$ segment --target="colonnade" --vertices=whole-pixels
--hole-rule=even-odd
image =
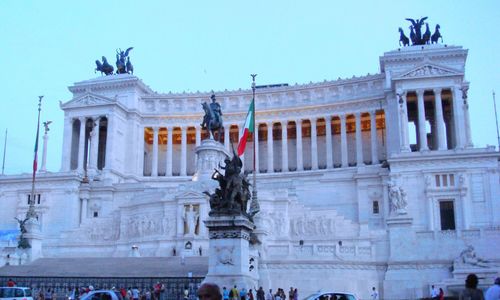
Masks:
[[[67,127],[72,129],[71,147],[65,147],[63,157],[68,158],[69,166],[64,163],[63,168],[83,172],[86,168],[94,170],[103,169],[105,162],[105,158],[110,156],[111,147],[109,147],[111,137],[108,133],[112,124],[110,116],[88,116],[70,119]]]
[[[470,147],[472,146],[470,131],[469,114],[466,96],[461,88],[455,87],[450,88],[419,89],[411,90],[405,90],[398,93],[400,97],[399,101],[400,107],[400,127],[401,151],[418,151],[441,150]],[[409,122],[415,122],[416,128],[416,143],[415,148],[411,148],[410,141]],[[430,124],[430,133],[427,129],[427,120]]]
[[[305,118],[296,118],[264,121],[256,120],[255,140],[259,141],[256,146],[256,164],[258,173],[267,173],[327,169],[378,163],[385,158],[384,140],[385,130],[385,116],[383,111],[358,112]],[[146,126],[139,130],[142,143],[138,143],[138,153],[144,153],[144,159],[139,162],[139,168],[145,176],[186,176],[194,173],[195,159],[194,148],[200,145],[202,136],[207,137],[207,133],[201,129],[199,125],[167,125],[165,126]],[[243,124],[236,124],[226,121],[223,134],[221,140],[227,150],[231,153],[231,143],[236,147]],[[247,143],[247,152],[242,158],[245,170],[251,170],[253,155],[253,140]],[[377,115],[379,120],[379,125],[377,130]]]

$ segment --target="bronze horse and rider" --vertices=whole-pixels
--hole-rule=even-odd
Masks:
[[[216,102],[215,96],[216,95],[212,94],[211,99],[212,103],[208,104],[205,102],[201,103],[205,113],[202,123],[200,124],[202,128],[208,130],[211,138],[219,142],[220,142],[223,128],[222,113],[221,109],[220,104]],[[217,132],[217,135],[214,133]]]
[[[429,24],[424,22],[428,18],[426,17],[414,20],[415,19],[407,18],[405,19],[409,21],[413,24],[409,26],[410,32],[410,37],[408,38],[401,27],[398,29],[400,34],[399,44],[403,46],[403,47],[410,46],[410,40],[412,45],[423,45],[437,43],[440,38],[443,43],[443,39],[439,30],[441,25],[437,24],[435,27],[435,31],[431,36],[431,32],[429,28]],[[422,35],[422,27],[425,23],[426,29]]]

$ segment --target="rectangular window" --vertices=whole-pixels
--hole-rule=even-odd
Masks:
[[[440,208],[441,230],[455,230],[455,220],[454,209],[454,205],[453,201],[449,200],[445,200],[447,201],[441,201],[439,202]]]
[[[372,210],[374,215],[375,214],[379,214],[379,202],[377,201],[373,201]]]
[[[98,217],[98,212],[96,211],[93,212],[93,217],[96,218]]]
[[[448,185],[447,178],[448,180],[447,175],[442,175],[442,179],[443,187],[447,187]]]
[[[436,187],[440,187],[440,175],[435,175]]]

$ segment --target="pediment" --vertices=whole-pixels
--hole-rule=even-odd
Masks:
[[[185,191],[187,192],[183,192],[177,195],[176,196],[175,198],[180,200],[185,199],[198,199],[202,198],[202,199],[206,198],[204,194],[200,192],[190,191]]]
[[[72,108],[90,106],[97,106],[113,104],[114,104],[116,100],[100,95],[95,94],[90,92],[83,95],[73,99],[68,102],[61,105],[61,108],[65,109],[66,108]]]
[[[449,68],[432,64],[424,64],[426,65],[421,65],[410,70],[402,73],[394,78],[396,80],[411,79],[422,78],[437,77],[458,76],[462,76],[464,72],[460,72],[454,69]]]

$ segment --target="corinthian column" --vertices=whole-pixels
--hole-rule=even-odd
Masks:
[[[80,124],[79,144],[78,153],[78,170],[79,172],[83,172],[84,168],[84,162],[85,142],[85,137],[86,119],[85,117],[81,117],[79,118]]]
[[[371,138],[371,155],[372,165],[374,164],[378,164],[378,153],[377,149],[378,145],[377,141],[377,137],[376,116],[376,111],[371,111],[370,114],[370,118]]]
[[[141,125],[143,124],[139,124],[139,129],[138,152],[139,157],[138,160],[137,170],[140,176],[144,176],[144,163],[145,155],[144,151],[145,147],[145,133],[144,135],[145,128]]]
[[[172,176],[172,164],[173,140],[173,127],[171,126],[167,126],[167,148],[166,167],[166,176]]]
[[[159,128],[155,126],[154,128],[153,126],[153,133],[154,131],[153,137],[152,162],[152,172],[151,176],[158,176],[158,134]]]
[[[340,114],[341,132],[341,161],[342,167],[348,167],[348,155],[347,142],[346,123],[346,115],[342,114],[341,116]]]
[[[442,106],[441,89],[434,89],[435,103],[435,119],[437,130],[438,150],[446,150],[447,148],[447,144],[445,128],[444,121]]]
[[[40,172],[46,172],[46,162],[47,150],[48,134],[48,130],[46,130],[43,137],[43,144],[42,161],[41,167],[39,171]]]
[[[186,176],[187,174],[187,127],[182,125],[181,130],[181,153],[180,176]]]
[[[288,142],[287,135],[288,137],[287,129],[288,120],[283,120],[281,121],[282,133],[282,172],[287,172],[289,171],[288,160]]]
[[[312,118],[310,119],[311,129],[311,169],[313,170],[317,170],[318,168],[318,156],[317,135],[317,120],[316,118]]]
[[[297,119],[296,121],[295,119],[296,127],[296,146],[297,166],[297,171],[303,171],[303,167],[302,138],[302,121],[301,119]]]
[[[273,173],[274,171],[274,167],[273,154],[274,156],[273,149],[273,123],[271,122],[267,122],[267,152],[268,156],[267,165],[268,173]]]
[[[419,143],[419,150],[421,151],[425,151],[429,150],[427,142],[426,123],[425,112],[424,95],[424,91],[422,90],[418,90],[416,91],[417,95],[418,117],[418,121]]]
[[[99,117],[95,117],[93,123],[94,121],[90,139],[90,169],[97,170],[98,151],[99,137],[100,126]]]
[[[356,134],[355,132],[356,138],[356,156],[357,166],[361,166],[364,165],[363,156],[363,151],[362,147],[363,147],[362,141],[361,122],[361,114],[362,113],[359,112],[355,113],[355,118]]]
[[[409,152],[411,151],[409,143],[408,125],[407,102],[407,92],[405,91],[401,91],[399,95],[399,99],[398,100],[400,107],[400,114],[401,142],[400,140],[401,148],[401,152]]]
[[[332,139],[331,120],[331,116],[326,116],[325,118],[326,138],[326,160],[327,166],[326,164],[327,169],[329,169],[333,168],[333,152]]]

